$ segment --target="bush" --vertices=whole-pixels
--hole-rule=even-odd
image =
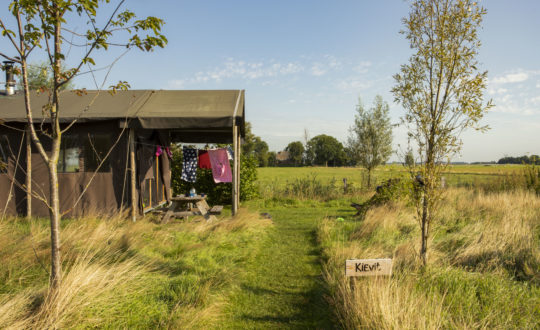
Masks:
[[[232,199],[232,183],[215,183],[210,169],[197,169],[197,180],[195,183],[187,182],[181,179],[182,167],[183,162],[182,157],[182,149],[178,148],[173,148],[173,157],[171,165],[172,173],[171,184],[173,195],[182,194],[187,195],[192,187],[196,189],[197,193],[206,193],[209,204],[230,204]],[[247,157],[241,157],[240,199],[243,201],[252,199],[258,196],[257,177],[257,159],[251,155]]]
[[[536,192],[537,195],[540,195],[540,167],[539,167],[535,165],[527,165],[526,169],[525,170],[525,180],[527,188],[531,190]]]

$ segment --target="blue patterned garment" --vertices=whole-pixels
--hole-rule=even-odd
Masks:
[[[196,174],[198,163],[197,150],[191,148],[183,147],[183,164],[181,177],[184,181],[191,182],[196,182]]]

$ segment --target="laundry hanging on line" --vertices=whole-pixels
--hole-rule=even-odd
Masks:
[[[198,151],[199,157],[199,168],[204,169],[209,169],[213,168],[211,166],[209,155],[207,150],[200,150]]]
[[[188,182],[196,182],[197,172],[198,159],[197,154],[197,149],[190,148],[186,147],[183,147],[183,165],[182,170],[181,179]]]
[[[210,159],[210,161],[212,168],[212,172],[215,183],[228,182],[232,182],[232,174],[227,153],[226,149],[217,149],[215,150],[208,150],[208,154]]]

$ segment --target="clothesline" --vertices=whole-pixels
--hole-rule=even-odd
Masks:
[[[143,142],[135,141],[135,144],[148,146],[155,147],[159,147],[157,146],[163,147],[167,147],[166,145],[158,144],[147,143]],[[217,150],[222,148],[207,148],[203,149],[199,148],[195,148],[193,149],[202,150]],[[187,144],[181,144],[179,145],[183,147],[186,146],[190,146],[193,144],[189,144],[185,143]],[[228,146],[224,148],[228,148],[230,146]]]

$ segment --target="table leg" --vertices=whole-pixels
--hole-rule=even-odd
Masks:
[[[201,214],[205,219],[207,222],[217,220],[215,216],[208,213],[209,207],[205,200],[202,200],[198,202],[197,201],[196,205],[198,209]]]
[[[173,201],[172,203],[165,214],[161,222],[163,224],[169,223],[168,222],[175,211],[177,206],[177,203]]]

